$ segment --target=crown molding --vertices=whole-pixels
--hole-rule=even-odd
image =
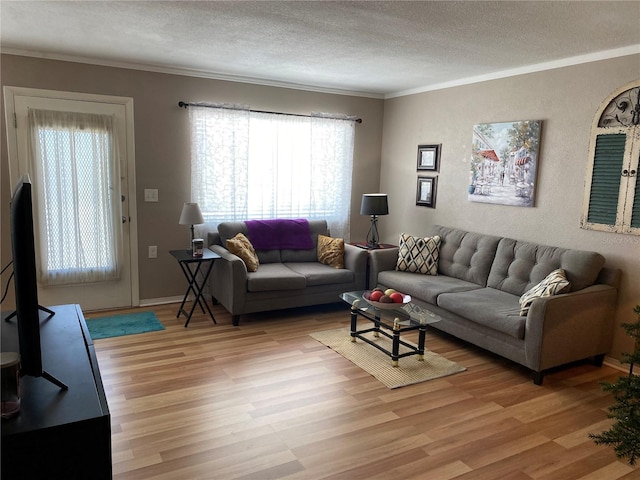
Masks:
[[[0,47],[0,53],[5,54],[68,62],[88,64],[108,67],[128,69],[151,72],[186,76],[232,82],[243,83],[272,87],[300,90],[319,93],[380,99],[384,99],[384,94],[372,92],[354,91],[314,85],[308,85],[250,77],[217,73],[203,70],[173,67],[162,65],[133,63],[107,60],[95,58],[19,49],[7,47]]]
[[[496,72],[489,74],[470,77],[452,81],[385,94],[384,98],[387,99],[455,87],[515,76],[555,69],[570,66],[615,58],[625,56],[640,54],[640,44],[620,48],[571,57],[554,61],[530,65]]]
[[[320,93],[380,99],[388,99],[450,88],[549,70],[625,56],[640,54],[640,44],[630,46],[571,57],[554,61],[524,66],[483,75],[468,77],[452,81],[388,93],[381,93],[345,90],[314,85],[308,85],[243,76],[224,74],[195,69],[173,67],[162,65],[123,62],[85,57],[3,47],[0,48],[0,53],[53,60],[153,72],[186,76],[280,88],[292,89]]]

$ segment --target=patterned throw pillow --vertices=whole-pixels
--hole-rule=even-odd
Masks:
[[[539,283],[523,294],[520,299],[520,305],[521,307],[520,316],[526,316],[534,299],[543,297],[547,297],[566,292],[570,287],[570,282],[567,280],[565,271],[562,269],[557,269],[552,272],[544,279]]]
[[[396,270],[433,275],[437,275],[439,255],[439,249],[441,241],[440,236],[428,237],[421,238],[408,235],[404,233],[400,235],[398,259],[396,267]]]
[[[257,255],[249,239],[243,233],[237,233],[234,238],[226,240],[226,246],[229,251],[242,259],[246,266],[248,272],[254,272],[258,269],[259,263]]]
[[[344,269],[344,240],[340,238],[333,238],[322,235],[318,235],[317,256],[320,263],[328,265],[334,268],[340,269]]]

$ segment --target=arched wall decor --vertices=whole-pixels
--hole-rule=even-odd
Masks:
[[[583,208],[580,224],[581,228],[627,234],[640,235],[640,181],[638,181],[640,153],[640,80],[620,88],[604,101],[596,114],[592,128],[590,146],[590,160],[587,170]]]

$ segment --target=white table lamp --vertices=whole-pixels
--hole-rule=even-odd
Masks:
[[[204,224],[204,219],[197,203],[184,203],[180,217],[179,224],[184,225],[190,225],[191,233],[191,241],[192,243],[195,237],[194,232],[194,224]],[[191,247],[188,249],[191,250]]]

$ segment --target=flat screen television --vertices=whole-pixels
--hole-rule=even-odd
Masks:
[[[48,320],[55,312],[38,305],[38,300],[33,208],[32,195],[32,184],[29,176],[25,174],[18,182],[13,192],[10,209],[12,250],[16,308],[15,315],[18,331],[21,367],[21,375],[27,375],[37,377],[43,377],[62,388],[67,389],[65,385],[43,369],[40,336],[40,320]]]

